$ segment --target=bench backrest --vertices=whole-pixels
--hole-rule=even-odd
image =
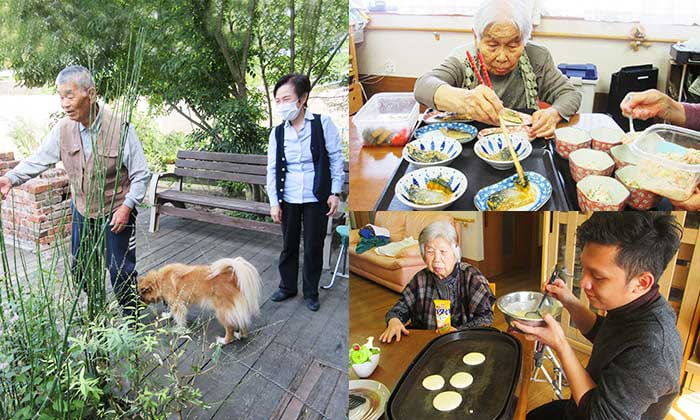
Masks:
[[[178,151],[175,166],[175,174],[179,176],[203,179],[232,181],[261,185],[266,185],[267,161],[267,155],[223,153],[187,150],[189,151]],[[342,191],[347,194],[349,190],[349,163],[344,161],[345,180]]]
[[[175,166],[175,175],[202,179],[231,181],[262,185],[266,185],[266,175],[267,157],[263,155],[258,155],[223,153],[199,151],[178,151]]]

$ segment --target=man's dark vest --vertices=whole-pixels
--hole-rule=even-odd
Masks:
[[[313,191],[314,195],[320,203],[325,204],[331,194],[331,184],[330,163],[328,154],[325,144],[325,139],[320,114],[313,114],[314,118],[311,122],[311,143],[310,147],[314,166],[314,174]],[[277,126],[275,131],[276,145],[276,185],[278,200],[279,204],[283,201],[284,191],[284,181],[286,170],[286,160],[284,150],[284,122]]]

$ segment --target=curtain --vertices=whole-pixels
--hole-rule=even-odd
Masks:
[[[654,24],[668,24],[687,25],[700,24],[700,0],[618,0],[614,1],[606,0],[524,0],[533,11],[533,23],[538,24],[540,16],[580,18],[593,21],[622,22],[638,22]],[[473,15],[483,0],[355,0],[365,3],[370,11],[387,11],[405,14],[439,15],[440,14]]]

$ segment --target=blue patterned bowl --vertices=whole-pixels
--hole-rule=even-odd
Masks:
[[[402,154],[403,158],[410,163],[419,167],[442,166],[447,166],[462,153],[462,145],[454,139],[445,137],[434,139],[426,137],[422,137],[411,142],[404,146]],[[409,153],[409,145],[412,145],[422,151],[439,151],[448,155],[448,158],[444,160],[436,162],[428,162],[430,163],[416,161]]]
[[[489,159],[485,156],[507,149],[507,144],[502,133],[496,133],[481,138],[474,144],[474,152],[478,157],[497,170],[507,170],[514,167],[514,160],[510,160],[502,161]],[[520,161],[528,157],[532,151],[532,146],[525,133],[518,132],[510,134],[510,138],[514,149]]]
[[[419,210],[441,210],[449,206],[460,198],[467,191],[467,178],[462,172],[453,168],[441,166],[435,166],[433,167],[421,168],[406,174],[398,181],[395,187],[395,194],[401,203],[414,209]],[[420,188],[425,188],[429,180],[438,177],[447,180],[453,193],[451,199],[443,203],[428,205],[422,205],[412,202],[408,197],[409,186],[414,185]]]
[[[463,132],[467,134],[468,138],[459,142],[463,144],[473,140],[477,135],[478,130],[474,126],[464,123],[446,122],[444,123],[438,123],[427,125],[416,130],[415,135],[416,138],[420,138],[426,136],[430,138],[448,138],[439,129],[443,128],[455,130]]]
[[[549,181],[538,173],[529,171],[524,173],[526,173],[532,188],[534,188],[536,197],[534,202],[519,208],[510,209],[507,211],[535,211],[541,208],[550,199],[552,192],[552,187]],[[478,211],[489,211],[487,204],[487,199],[493,194],[507,188],[511,188],[515,186],[514,182],[518,176],[517,173],[495,184],[485,187],[478,191],[474,198],[474,203]]]

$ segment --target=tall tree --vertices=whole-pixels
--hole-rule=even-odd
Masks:
[[[198,127],[191,137],[196,143],[211,150],[247,153],[261,152],[266,144],[266,130],[262,125],[270,111],[269,84],[292,68],[312,75],[315,81],[325,73],[325,80],[340,80],[344,76],[332,66],[324,68],[324,64],[339,51],[338,42],[347,31],[347,1],[287,0],[129,0],[69,0],[50,2],[39,0],[3,0],[0,8],[0,64],[13,69],[23,84],[30,87],[51,85],[60,69],[71,64],[83,64],[94,69],[99,92],[111,101],[110,92],[126,69],[129,36],[139,28],[145,28],[146,37],[142,72],[141,91],[154,106],[174,109]],[[294,36],[295,20],[300,20],[301,36]],[[299,12],[290,22],[289,5]],[[255,88],[259,82],[264,89]],[[267,112],[263,109],[267,98]]]

